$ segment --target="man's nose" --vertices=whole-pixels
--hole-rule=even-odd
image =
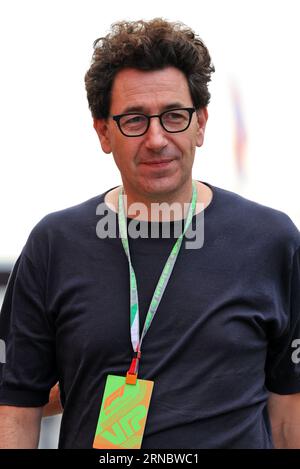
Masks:
[[[161,125],[159,118],[155,117],[150,119],[150,124],[147,132],[145,135],[146,140],[145,143],[146,147],[152,150],[157,151],[158,151],[165,147],[168,143],[166,132]]]

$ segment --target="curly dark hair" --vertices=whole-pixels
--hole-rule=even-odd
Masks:
[[[129,67],[148,71],[161,69],[168,66],[173,66],[181,70],[186,76],[193,104],[197,110],[208,105],[210,98],[210,94],[207,86],[212,74],[215,70],[209,53],[203,42],[191,29],[181,22],[170,22],[161,18],[156,18],[149,21],[121,21],[113,24],[109,34],[94,41],[94,51],[91,65],[85,76],[85,83],[89,107],[94,118],[108,118],[110,109],[111,93],[114,77],[121,69]]]

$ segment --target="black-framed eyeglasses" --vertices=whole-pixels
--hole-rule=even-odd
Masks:
[[[150,119],[155,117],[159,118],[160,123],[164,130],[170,133],[176,133],[185,131],[190,125],[193,113],[195,112],[195,108],[191,107],[185,108],[177,108],[164,111],[160,114],[148,115],[142,113],[134,112],[111,116],[113,120],[117,123],[118,127],[122,134],[128,137],[136,137],[144,135],[150,127]]]

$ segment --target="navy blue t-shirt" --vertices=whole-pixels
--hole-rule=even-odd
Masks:
[[[286,214],[246,199],[234,193],[205,183],[213,190],[213,199],[204,212],[204,243],[200,249],[187,249],[184,242],[157,313],[143,342],[143,352],[139,373],[140,378],[155,381],[142,448],[269,448],[273,446],[266,404],[269,391],[281,394],[300,393],[300,365],[295,345],[300,337],[300,232]],[[11,273],[1,313],[0,338],[6,341],[7,349],[6,365],[2,365],[0,404],[29,407],[42,406],[48,402],[50,388],[59,380],[64,409],[59,442],[59,448],[91,448],[93,442],[107,374],[126,376],[132,357],[129,323],[129,278],[128,263],[119,236],[100,240],[95,229],[102,217],[96,209],[104,200],[106,192],[79,205],[47,215],[34,227]],[[155,287],[174,242],[174,237],[138,238],[129,240],[132,260],[137,279],[141,329]],[[194,216],[191,228],[195,229],[201,213]],[[107,207],[107,214],[117,222],[117,215]]]

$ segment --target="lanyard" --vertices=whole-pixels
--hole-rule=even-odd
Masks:
[[[124,191],[122,186],[119,192],[118,203],[118,214],[119,230],[123,247],[127,257],[128,261],[130,281],[130,327],[132,347],[137,356],[133,359],[128,373],[137,376],[139,360],[141,356],[141,350],[142,342],[149,328],[154,317],[170,277],[176,261],[182,242],[184,236],[191,222],[195,210],[197,198],[197,189],[193,180],[193,187],[192,198],[183,231],[180,236],[176,241],[167,260],[155,289],[147,314],[141,336],[140,338],[138,295],[136,277],[131,261],[127,231],[127,224],[124,209],[123,197]]]

